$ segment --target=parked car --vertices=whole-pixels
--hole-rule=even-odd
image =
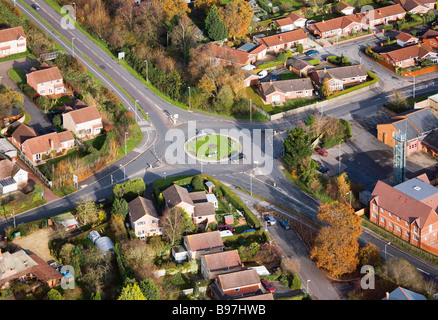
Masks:
[[[222,237],[233,236],[233,233],[229,230],[222,230],[224,231],[220,231],[220,236]]]
[[[319,54],[319,51],[315,50],[311,50],[305,53],[307,54],[305,55],[309,56],[313,56]]]
[[[268,74],[267,70],[263,70],[259,72],[258,75],[258,76],[260,79],[266,77]]]
[[[329,171],[329,169],[328,168],[324,166],[321,166],[316,169],[316,170],[322,173],[328,173]]]
[[[272,74],[271,77],[272,82],[273,81],[277,81],[278,79],[278,75],[276,74]]]
[[[235,232],[235,228],[233,226],[229,225],[219,225],[218,227],[219,231],[223,231],[228,230],[232,232]]]
[[[32,4],[31,7],[35,10],[37,11],[40,10],[40,6],[37,4]]]
[[[267,221],[268,225],[275,225],[276,222],[274,217],[273,217],[269,215],[265,216],[265,221]]]
[[[246,230],[243,232],[241,233],[247,233],[252,232],[257,230],[254,229],[250,229]]]
[[[264,279],[262,279],[261,282],[264,288],[268,291],[272,293],[276,292],[275,291],[275,288],[272,283],[271,283],[268,281]]]
[[[317,148],[316,150],[318,154],[319,154],[325,157],[328,156],[328,152],[324,149],[320,148]]]
[[[286,221],[282,219],[279,219],[278,221],[282,227],[286,229],[290,229],[290,224]]]
[[[248,64],[244,66],[243,65],[242,69],[246,70],[250,71],[248,70],[252,70],[256,69],[256,66],[255,66],[251,64]]]

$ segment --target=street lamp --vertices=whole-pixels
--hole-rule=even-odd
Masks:
[[[126,168],[121,164],[119,165],[121,169],[122,167],[123,169],[123,180],[121,181],[125,181],[126,179]]]
[[[189,110],[191,110],[191,90],[190,86],[188,87],[189,93]]]
[[[74,44],[73,43],[74,39],[76,39],[74,36],[72,39],[72,46],[73,58],[75,56],[74,49]]]
[[[164,172],[164,179],[166,179],[166,172]]]
[[[387,250],[386,249],[387,245],[390,245],[391,243],[392,242],[387,242],[389,243],[386,243],[384,247],[385,255],[385,259],[386,261]]]
[[[351,191],[350,191],[345,194],[348,195],[349,193],[350,197],[350,207],[352,204],[352,195]]]
[[[138,100],[135,100],[134,110],[136,117],[138,123],[137,107],[137,104]]]
[[[127,143],[126,139],[128,132],[125,132],[125,156],[127,153]]]
[[[202,154],[204,155],[201,155],[201,174],[203,174],[203,157],[206,155]]]
[[[252,99],[250,99],[250,122],[252,122]]]
[[[306,288],[307,293],[309,294],[309,282],[312,280],[308,279],[307,281]]]
[[[148,60],[145,60],[146,66],[146,81],[149,82],[148,77]]]

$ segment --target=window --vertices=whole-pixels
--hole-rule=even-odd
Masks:
[[[409,226],[409,223],[407,221],[405,222],[406,226]]]
[[[155,224],[157,223],[157,220],[151,220],[153,221],[150,223]]]
[[[417,241],[420,239],[416,236],[414,236],[414,239]]]
[[[394,215],[391,213],[389,213],[389,216],[392,217]]]
[[[409,232],[407,231],[405,232],[406,236],[409,236]]]
[[[374,213],[372,213],[372,216],[377,219],[377,215]]]
[[[144,221],[139,221],[138,223],[137,221],[137,226],[141,226],[146,224],[146,222]]]
[[[414,226],[414,233],[418,233],[418,227],[416,226]]]
[[[384,213],[385,212],[383,208],[381,208],[381,213]]]
[[[432,232],[432,225],[429,225],[429,232]]]
[[[235,292],[239,292],[240,290],[240,288],[235,288],[234,290]]]
[[[385,219],[383,218],[381,218],[381,222],[385,223]]]
[[[373,211],[377,211],[377,207],[376,204],[373,204]]]
[[[401,232],[401,229],[398,225],[397,227],[397,231],[400,232]]]
[[[389,222],[389,226],[392,227],[393,227],[393,223]]]

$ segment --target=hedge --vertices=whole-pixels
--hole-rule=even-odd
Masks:
[[[372,73],[371,71],[367,71],[368,76],[373,80],[369,81],[363,83],[346,89],[338,92],[328,97],[327,96],[327,100],[356,90],[370,86],[370,85],[375,83],[379,80],[377,76]]]
[[[263,230],[256,230],[256,231],[245,233],[238,234],[231,236],[230,236],[223,238],[224,245],[227,247],[237,247],[241,245],[247,244],[248,245],[253,242],[262,243],[269,242],[271,239],[267,232]]]
[[[266,69],[278,66],[279,65],[281,65],[285,63],[284,61],[280,61],[276,60],[277,61],[274,61],[258,65],[257,67],[261,69]]]
[[[264,0],[257,0],[257,2],[262,9],[269,13],[272,13],[272,7],[268,6],[265,2]]]
[[[140,195],[143,195],[145,191],[146,187],[145,186],[144,180],[140,178],[136,178],[136,179],[131,180],[121,184],[116,184],[113,190],[115,196],[119,198],[123,198],[128,202],[132,201],[134,199]]]

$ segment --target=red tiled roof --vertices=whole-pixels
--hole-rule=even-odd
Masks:
[[[27,81],[32,84],[36,84],[43,83],[60,79],[63,79],[62,75],[57,67],[49,67],[51,68],[46,68],[39,70],[32,71],[27,74]]]
[[[87,107],[86,107],[71,111],[67,113],[72,119],[75,124],[79,124],[99,119],[101,119],[101,116],[96,106],[89,106]]]
[[[250,57],[249,53],[241,50],[237,50],[229,47],[213,45],[211,47],[211,55],[216,58],[227,61],[234,62],[238,63],[243,65],[247,63]]]
[[[301,29],[296,29],[298,30],[294,30],[281,33],[261,38],[262,42],[263,40],[267,46],[268,47],[284,44],[291,42],[295,42],[301,40],[307,39],[307,34]]]
[[[406,12],[400,4],[396,4],[388,6],[372,10],[368,11],[370,12],[365,13],[365,15],[368,19],[372,21],[400,14]]]
[[[37,135],[34,129],[24,124],[22,124],[13,132],[12,137],[14,139],[20,143],[20,144],[24,143],[24,141],[30,138],[36,137]]]
[[[7,42],[15,40],[17,40],[21,37],[27,38],[22,27],[20,25],[19,27],[4,29],[0,30],[0,43]]]
[[[361,23],[361,15],[359,14],[350,14],[352,15],[343,16],[336,18],[319,22],[315,23],[314,26],[322,33],[333,30],[339,29],[343,29],[347,27],[353,23]]]
[[[421,44],[411,46],[380,54],[383,56],[388,56],[395,62],[403,61],[412,58],[422,58],[426,55],[430,53],[435,53],[431,47],[425,43],[421,43]]]
[[[418,41],[418,38],[415,37],[410,34],[403,32],[399,33],[396,37],[396,39],[398,39],[404,42],[407,42],[411,40],[411,41],[413,40],[414,41]]]
[[[223,241],[220,235],[220,231],[210,231],[212,232],[207,232],[203,233],[190,235],[186,236],[187,242],[189,244],[191,251],[196,251],[208,248],[223,247]]]

